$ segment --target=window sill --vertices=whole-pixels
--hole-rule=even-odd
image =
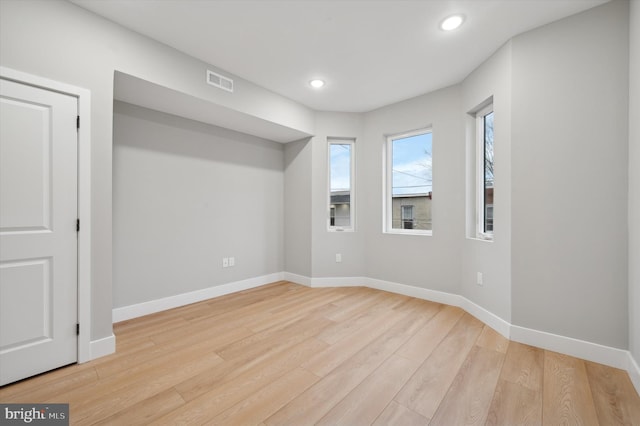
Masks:
[[[394,229],[392,230],[387,230],[382,232],[385,234],[398,235],[421,236],[432,236],[434,231],[430,230],[408,230]]]
[[[351,227],[347,228],[337,227],[331,227],[326,230],[331,233],[337,232],[335,233],[350,233],[355,232],[355,229]]]
[[[475,236],[467,237],[468,240],[470,240],[482,242],[492,243],[495,241],[494,240],[493,236],[479,235]]]

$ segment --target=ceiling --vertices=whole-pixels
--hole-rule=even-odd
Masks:
[[[523,32],[607,2],[609,0],[386,0],[290,0],[286,1],[256,0],[70,0],[74,3],[131,29],[314,109],[324,111],[363,112],[458,83],[509,39]],[[439,29],[439,23],[453,12],[463,14],[466,22],[457,30],[447,33]],[[312,89],[307,83],[314,78],[326,80],[323,89]]]

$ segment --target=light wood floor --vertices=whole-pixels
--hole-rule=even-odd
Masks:
[[[624,371],[509,341],[461,309],[366,288],[311,289],[287,282],[279,282],[267,286],[116,324],[117,353],[85,364],[66,367],[0,389],[0,402],[70,402],[71,424],[141,424],[318,425],[541,425],[575,424],[580,425],[640,425],[640,399]]]

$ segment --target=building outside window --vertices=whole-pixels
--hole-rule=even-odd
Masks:
[[[354,164],[355,160],[354,155],[354,139],[328,138],[328,145],[329,182],[328,209],[328,229],[331,231],[350,231],[354,229]]]
[[[385,232],[430,235],[432,230],[432,133],[430,128],[388,137],[386,142],[385,169],[386,186],[385,195]]]

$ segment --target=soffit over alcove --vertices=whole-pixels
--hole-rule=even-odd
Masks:
[[[226,107],[207,100],[190,95],[116,70],[114,78],[114,99],[136,105],[174,115],[240,132],[281,143],[286,143],[314,136],[306,132],[292,128]]]

